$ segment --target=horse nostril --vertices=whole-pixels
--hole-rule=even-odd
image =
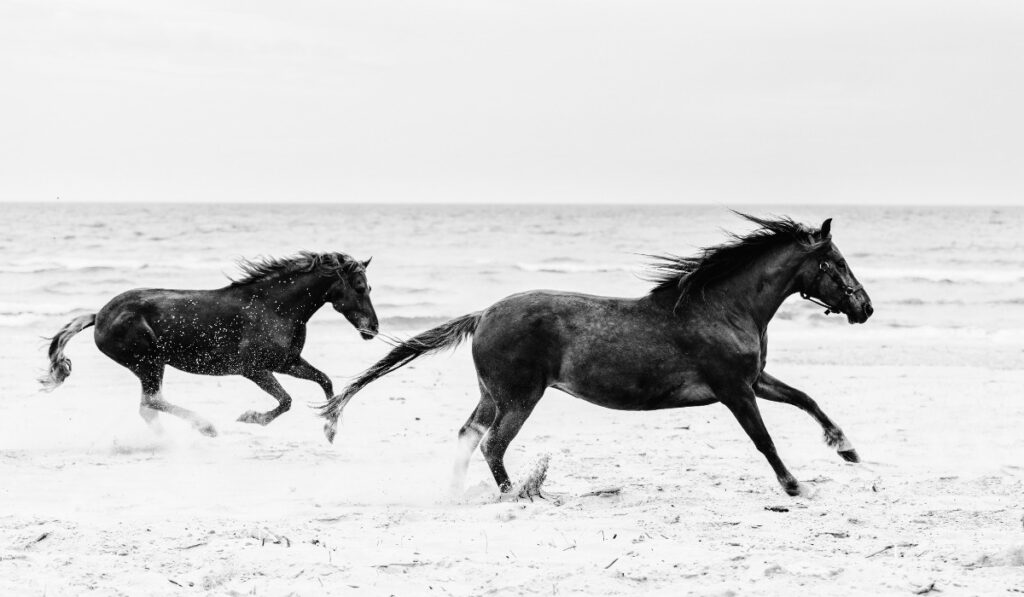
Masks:
[[[865,306],[865,312],[867,316],[871,316],[873,313],[873,308],[871,304],[870,303]]]

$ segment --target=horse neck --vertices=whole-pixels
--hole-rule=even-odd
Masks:
[[[310,272],[276,275],[245,285],[246,290],[261,301],[265,302],[276,312],[285,317],[305,323],[327,302],[327,292],[335,280]]]
[[[758,329],[763,332],[782,304],[787,298],[798,290],[797,274],[805,256],[794,246],[788,246],[768,253],[754,260],[730,278],[717,283],[707,289],[705,295],[707,304],[715,306],[717,310],[725,306],[725,311],[732,314],[747,314]]]

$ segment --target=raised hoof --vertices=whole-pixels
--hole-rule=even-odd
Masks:
[[[217,437],[218,433],[216,429],[212,424],[207,422],[208,423],[202,423],[195,425],[198,432],[208,437]]]
[[[856,463],[860,462],[859,456],[854,448],[849,450],[842,450],[837,452],[843,459],[849,462]]]
[[[324,424],[324,432],[325,436],[329,443],[333,443],[337,430],[337,421],[329,421]]]
[[[239,416],[237,420],[239,422],[255,424],[266,426],[271,420],[265,415],[267,414],[254,411],[248,411]]]

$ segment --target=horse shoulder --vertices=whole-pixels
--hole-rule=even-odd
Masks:
[[[699,324],[692,326],[688,338],[692,353],[700,355],[697,360],[702,376],[714,385],[721,381],[743,380],[752,383],[763,368],[764,346],[762,335],[756,331],[718,321]]]

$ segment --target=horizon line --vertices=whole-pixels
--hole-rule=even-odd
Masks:
[[[232,200],[218,201],[187,200],[183,201],[154,201],[110,200],[104,201],[82,200],[14,200],[0,199],[0,205],[58,205],[63,204],[86,205],[124,205],[147,206],[176,205],[255,205],[278,206],[283,205],[306,206],[349,206],[372,207],[392,206],[397,207],[430,206],[470,206],[474,207],[551,206],[567,207],[574,206],[671,207],[721,207],[727,209],[731,206],[756,207],[784,206],[791,207],[975,207],[979,208],[994,207],[1023,207],[1024,202],[989,203],[963,202],[910,202],[906,203],[880,202],[796,202],[734,202],[712,201],[676,202],[619,202],[603,201],[587,202],[569,201],[565,202],[509,201],[480,202],[448,201],[423,201],[413,202],[391,201],[369,202],[347,201],[239,201]]]

